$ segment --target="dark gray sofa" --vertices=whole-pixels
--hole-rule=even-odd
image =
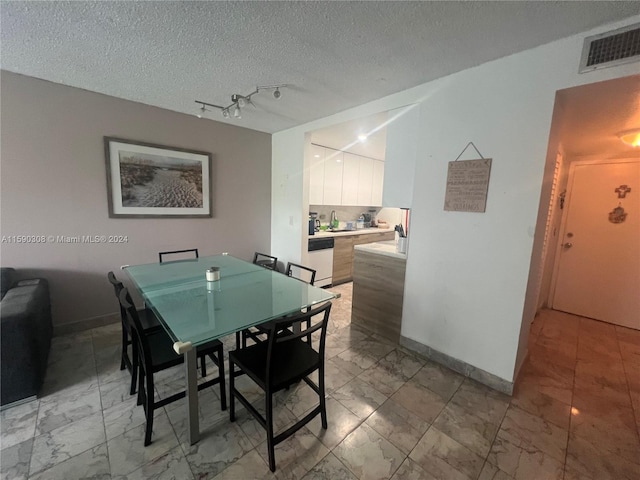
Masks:
[[[43,279],[18,280],[17,272],[11,268],[0,268],[0,343],[0,398],[0,405],[4,406],[37,395],[43,383],[51,341],[52,330],[51,310],[48,281]]]

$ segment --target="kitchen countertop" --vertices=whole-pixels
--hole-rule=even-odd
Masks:
[[[377,233],[383,233],[392,232],[395,230],[391,228],[364,228],[366,229],[353,230],[336,232],[326,231],[321,231],[317,232],[312,237],[310,234],[309,238],[314,238],[333,237],[344,236],[357,235]]]
[[[369,253],[377,254],[399,259],[406,260],[407,257],[406,254],[396,252],[396,241],[385,241],[383,242],[378,242],[366,244],[358,245],[354,246],[355,250],[359,251],[363,251]]]

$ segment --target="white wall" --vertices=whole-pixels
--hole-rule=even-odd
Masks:
[[[402,335],[511,382],[525,352],[529,325],[535,313],[539,260],[541,252],[543,236],[546,207],[538,214],[539,204],[548,205],[555,151],[548,150],[550,128],[556,90],[637,73],[637,63],[579,75],[577,70],[584,37],[640,21],[640,15],[630,19],[476,67],[306,125],[275,134],[273,138],[273,168],[299,170],[303,164],[303,138],[306,131],[414,103],[420,103],[419,136],[411,217],[411,239],[408,255],[402,328]],[[469,141],[473,141],[485,157],[493,158],[486,213],[444,212],[443,208],[447,163],[455,159]],[[272,248],[295,248],[283,233],[272,230]],[[273,216],[294,215],[300,207],[273,202]],[[547,157],[550,161],[545,171]]]
[[[105,274],[113,269],[123,281],[127,276],[118,270],[121,265],[158,261],[157,251],[197,247],[202,255],[226,252],[250,260],[255,250],[270,251],[271,135],[44,81],[3,71],[1,79],[1,235],[126,235],[129,242],[121,244],[1,244],[1,265],[15,267],[25,276],[43,276],[50,281],[54,325],[73,323],[118,312],[117,302]],[[213,153],[213,218],[191,219],[113,219],[108,217],[105,159],[103,136],[114,136]]]

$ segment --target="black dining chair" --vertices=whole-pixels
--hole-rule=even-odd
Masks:
[[[197,247],[192,249],[189,249],[170,251],[159,252],[159,263],[163,263],[163,257],[168,256],[172,256],[177,255],[184,254],[193,253],[193,258],[198,259],[199,255]],[[185,255],[181,255],[180,259],[184,259]],[[186,259],[191,259],[188,255]]]
[[[268,269],[278,271],[277,261],[278,261],[277,257],[272,256],[258,252],[255,252],[253,260],[253,263],[261,266]]]
[[[229,352],[230,386],[230,422],[235,421],[235,402],[236,398],[256,419],[267,432],[267,445],[270,471],[276,471],[274,446],[292,435],[320,413],[323,430],[327,428],[324,369],[325,342],[327,326],[331,307],[331,301],[320,306],[293,316],[283,318],[270,322],[267,341]],[[273,394],[302,380],[318,394],[319,404],[301,419],[280,433],[275,435],[273,423]],[[237,374],[245,374],[265,392],[265,419],[243,394],[236,389],[234,380]],[[318,351],[302,339],[319,330],[321,331]],[[308,326],[296,334],[291,329],[294,323],[306,324],[309,319]],[[318,384],[312,381],[308,376],[318,370]]]
[[[142,327],[137,311],[126,288],[122,288],[119,297],[120,303],[125,311],[134,342],[136,341],[139,367],[138,390],[138,405],[143,405],[146,419],[146,425],[144,445],[148,446],[151,442],[154,414],[154,410],[185,397],[187,393],[183,390],[155,402],[154,373],[182,364],[184,360],[183,356],[176,353],[173,348],[173,341],[164,330],[145,332]],[[226,411],[226,393],[223,345],[218,339],[196,347],[196,356],[202,360],[208,356],[218,367],[218,377],[198,384],[198,391],[219,383],[220,393],[221,409]]]
[[[136,394],[137,376],[137,356],[135,352],[138,347],[132,341],[127,324],[126,312],[119,303],[120,309],[122,333],[121,360],[120,370],[128,369],[131,375],[130,395]],[[146,332],[157,330],[162,328],[158,320],[151,310],[145,308],[137,311],[138,316],[142,329]],[[119,302],[119,294],[124,286],[115,276],[111,270],[107,276],[114,289],[115,295]],[[132,357],[130,358],[128,352],[129,345],[131,345],[132,351]]]

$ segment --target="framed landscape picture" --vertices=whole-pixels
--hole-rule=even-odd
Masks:
[[[210,153],[109,137],[104,137],[106,162],[109,216],[113,218],[152,217],[178,218],[191,217],[212,217],[212,157]]]

